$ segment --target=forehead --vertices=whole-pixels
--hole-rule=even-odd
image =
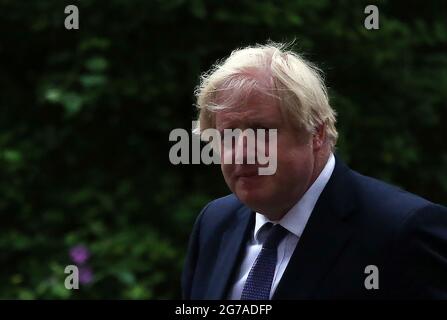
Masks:
[[[246,98],[245,101],[241,101],[241,104],[216,112],[216,126],[220,127],[228,125],[233,125],[255,123],[274,123],[278,125],[281,123],[283,118],[278,99],[271,95],[259,93],[253,93]]]

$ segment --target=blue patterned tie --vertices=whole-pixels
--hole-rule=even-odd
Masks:
[[[272,227],[272,223],[266,223],[270,229],[260,252],[256,259],[256,260],[249,273],[242,292],[241,300],[269,300],[271,288],[276,266],[277,258],[277,249],[278,245],[287,233],[288,232],[285,228],[278,224]]]

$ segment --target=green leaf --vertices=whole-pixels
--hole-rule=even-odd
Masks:
[[[94,57],[89,59],[88,59],[86,63],[86,67],[89,71],[96,72],[101,72],[106,70],[108,66],[108,62],[102,57]]]

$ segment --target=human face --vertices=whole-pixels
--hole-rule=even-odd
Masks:
[[[262,94],[255,94],[249,97],[246,105],[223,110],[216,113],[216,129],[221,132],[225,129],[239,129],[244,130],[250,128],[254,130],[261,128],[268,129],[277,129],[277,146],[276,150],[277,164],[276,172],[272,175],[259,175],[257,169],[261,166],[257,160],[255,164],[246,164],[246,151],[244,147],[244,164],[227,164],[223,162],[225,151],[222,147],[221,162],[221,168],[225,181],[232,192],[245,204],[254,210],[265,215],[274,220],[281,218],[302,196],[311,184],[314,172],[315,158],[312,141],[312,135],[303,130],[299,130],[286,120],[286,116],[281,111],[277,101],[273,97]]]

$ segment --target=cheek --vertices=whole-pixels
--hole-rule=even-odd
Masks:
[[[300,148],[295,147],[288,150],[281,150],[281,152],[278,152],[278,169],[283,175],[294,176],[305,176],[307,173],[307,171],[312,171],[312,155],[309,149],[300,147]]]
[[[230,179],[231,174],[233,171],[233,165],[229,165],[221,164],[221,170],[224,177],[227,182],[229,182],[229,177]]]
[[[228,163],[233,163],[234,161],[233,150],[230,148],[225,148],[225,147],[222,142],[222,144],[220,147],[220,156],[221,166],[224,166],[225,163],[227,163],[226,168],[225,170],[229,171],[228,166],[229,166]]]

